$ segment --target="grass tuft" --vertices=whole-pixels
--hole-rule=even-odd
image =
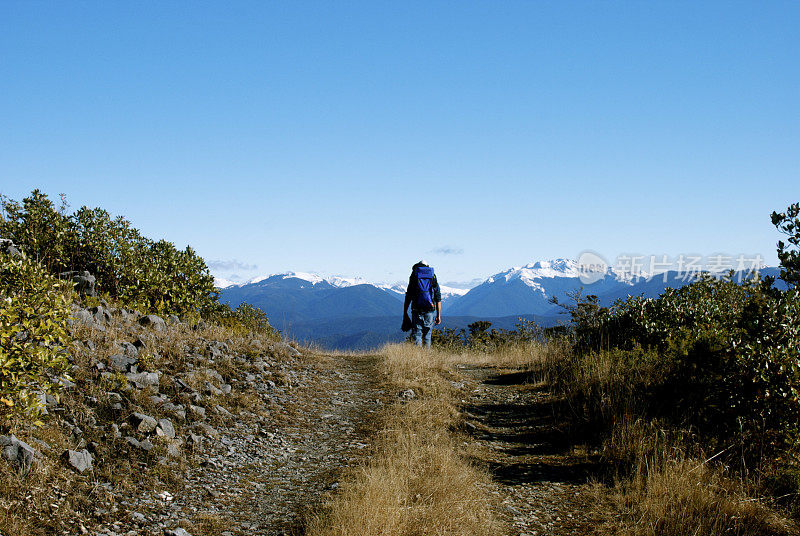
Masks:
[[[457,418],[448,364],[458,361],[457,356],[422,350],[410,345],[390,345],[382,350],[380,367],[389,388],[399,391],[413,389],[416,397],[410,400],[397,400],[387,408],[369,460],[366,464],[351,472],[339,491],[322,510],[309,518],[306,535],[311,536],[361,536],[365,535],[404,536],[423,534],[495,535],[501,533],[501,525],[492,512],[491,503],[485,491],[489,476],[473,466],[458,451],[458,439],[451,433]]]

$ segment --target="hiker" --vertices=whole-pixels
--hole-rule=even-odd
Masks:
[[[429,349],[431,343],[431,338],[433,325],[439,325],[441,321],[441,292],[433,269],[425,260],[421,260],[413,266],[404,300],[404,312],[403,331],[410,331],[416,345],[420,346],[424,343]],[[409,303],[411,307],[411,318],[407,313]]]

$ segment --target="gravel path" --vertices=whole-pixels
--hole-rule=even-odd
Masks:
[[[324,357],[307,359],[284,372],[288,380],[287,385],[277,386],[269,382],[255,384],[258,393],[268,404],[269,412],[256,424],[244,425],[241,419],[231,418],[228,426],[217,426],[218,438],[205,440],[197,453],[201,466],[187,469],[184,491],[175,495],[137,497],[124,506],[135,512],[128,521],[115,524],[99,534],[161,534],[182,526],[188,527],[192,535],[285,535],[299,533],[304,511],[318,504],[324,492],[338,487],[337,479],[343,469],[357,463],[368,445],[370,417],[381,405],[383,394],[374,384],[371,358]]]
[[[472,391],[463,408],[467,428],[476,442],[478,462],[488,467],[495,483],[494,493],[498,496],[502,515],[513,528],[512,534],[521,536],[540,535],[585,535],[600,534],[600,527],[606,516],[597,511],[590,480],[597,469],[597,460],[574,450],[560,431],[553,412],[553,399],[543,386],[530,383],[526,373],[517,371],[501,371],[491,368],[460,367],[463,374],[471,380]]]

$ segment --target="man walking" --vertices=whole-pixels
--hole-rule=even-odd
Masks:
[[[420,346],[424,343],[428,349],[431,344],[432,326],[441,324],[441,292],[433,268],[428,265],[426,261],[421,260],[412,267],[412,271],[405,296],[404,307],[404,325],[406,324],[408,306],[411,305],[411,334],[416,345]]]

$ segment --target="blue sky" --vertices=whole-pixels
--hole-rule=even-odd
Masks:
[[[761,254],[774,265],[777,236],[768,214],[800,199],[800,8],[799,2],[81,2],[4,2],[0,3],[0,193],[18,199],[37,187],[54,197],[65,192],[73,205],[100,206],[128,218],[147,235],[193,246],[209,261],[241,265],[216,275],[245,277],[288,270],[314,271],[391,282],[404,279],[414,261],[425,256],[436,268],[442,281],[466,281],[539,259],[569,257],[591,248],[610,259],[620,254]]]

